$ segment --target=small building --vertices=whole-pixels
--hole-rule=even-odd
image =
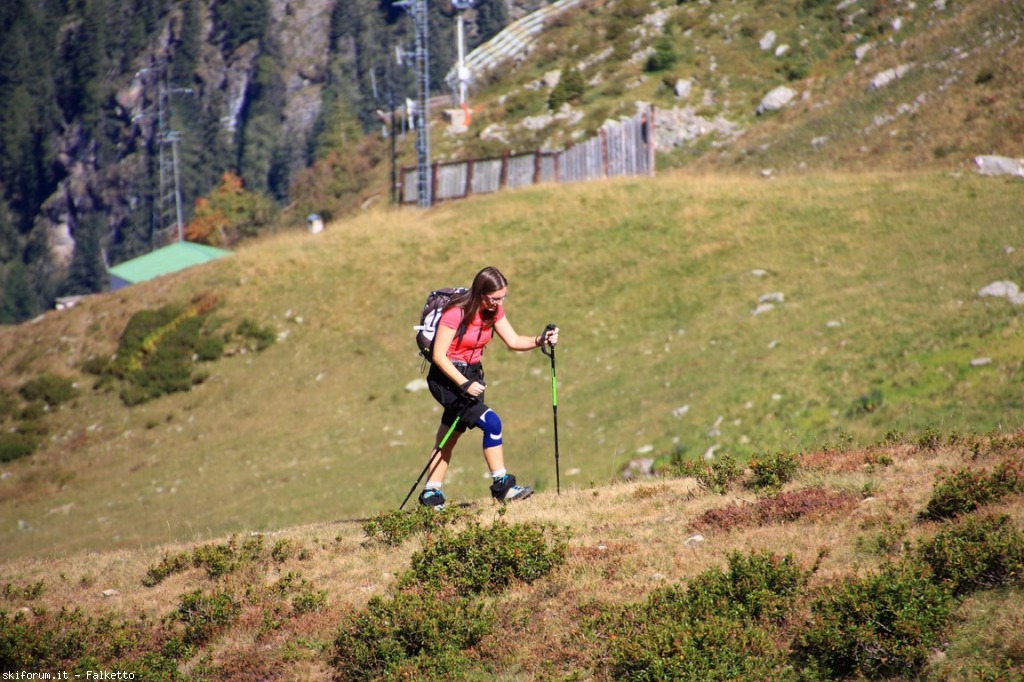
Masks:
[[[308,229],[311,234],[317,234],[323,231],[324,227],[323,219],[317,214],[311,214],[307,217]]]
[[[144,255],[121,263],[108,269],[110,277],[110,290],[116,290],[161,276],[182,270],[231,255],[231,251],[192,242],[182,241],[156,250]]]

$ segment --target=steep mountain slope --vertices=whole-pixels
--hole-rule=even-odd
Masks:
[[[464,154],[463,146],[492,154],[503,139],[520,149],[562,145],[596,129],[606,117],[635,113],[638,101],[657,104],[661,166],[690,165],[702,169],[741,167],[753,169],[858,168],[969,168],[978,154],[1023,155],[1024,114],[1021,110],[1022,10],[1019,4],[994,0],[975,2],[761,2],[740,0],[732,3],[695,3],[591,2],[556,22],[525,60],[476,93],[474,124],[469,136],[441,136],[440,154]],[[571,108],[552,118],[546,110],[547,97],[563,68],[579,68],[588,85]],[[767,103],[767,94],[785,88]]]

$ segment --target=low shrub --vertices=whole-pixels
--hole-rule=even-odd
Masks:
[[[149,401],[169,393],[186,391],[206,377],[202,374],[193,375],[194,360],[213,361],[224,355],[224,339],[205,330],[209,316],[218,303],[214,294],[204,294],[196,297],[187,307],[171,305],[155,310],[145,310],[134,314],[121,336],[117,353],[113,359],[92,358],[82,365],[83,370],[98,376],[97,389],[121,383],[120,395],[125,404],[131,406]]]
[[[289,571],[270,588],[270,592],[282,597],[292,595],[291,601],[293,613],[297,615],[321,611],[327,604],[327,590],[316,590],[314,585],[298,573]]]
[[[181,573],[187,570],[192,566],[192,562],[190,554],[186,552],[170,554],[164,556],[158,564],[149,568],[146,575],[143,579],[142,584],[147,587],[152,587],[157,585],[170,576]]]
[[[271,346],[276,340],[276,335],[273,329],[268,326],[262,326],[247,318],[241,321],[233,334],[228,334],[228,341],[233,340],[246,350],[260,352]]]
[[[763,456],[751,461],[749,465],[753,474],[751,486],[756,489],[776,489],[792,480],[799,467],[799,459],[795,454],[787,452],[778,452],[774,453],[767,453]]]
[[[758,625],[717,615],[706,618],[685,617],[681,619],[668,619],[654,623],[637,622],[636,629],[628,634],[616,637],[609,646],[608,661],[612,679],[625,681],[670,680],[681,682],[706,682],[710,680],[729,680],[733,682],[794,681],[799,679],[776,642],[774,632]]]
[[[184,679],[175,662],[152,650],[153,643],[161,637],[145,619],[129,620],[110,614],[89,617],[80,609],[62,608],[51,613],[43,612],[35,614],[19,613],[12,616],[0,610],[0,667],[5,671],[31,671],[62,669],[72,673],[69,677],[86,678],[87,672],[105,668],[118,670],[125,674],[135,672],[135,678],[160,682]]]
[[[8,419],[14,419],[21,408],[21,401],[12,393],[0,389],[0,423]]]
[[[549,526],[533,524],[508,524],[503,521],[496,522],[491,528],[483,528],[474,520],[467,529],[457,534],[445,529],[426,548],[413,554],[410,569],[398,582],[403,587],[418,586],[434,590],[451,588],[463,595],[497,591],[507,587],[515,581],[530,583],[547,575],[566,561],[567,533]]]
[[[72,399],[78,394],[71,379],[51,374],[43,374],[25,383],[19,388],[19,392],[26,401],[33,402],[42,402],[51,407],[56,407]]]
[[[1001,462],[991,474],[970,469],[960,469],[940,477],[933,488],[931,496],[920,517],[930,520],[944,520],[954,518],[974,511],[983,505],[1010,495],[1024,493],[1024,462],[1017,458],[1010,458]]]
[[[0,462],[7,462],[22,458],[32,454],[38,446],[38,439],[25,434],[16,432],[0,432]]]
[[[931,568],[935,580],[949,589],[954,595],[962,596],[975,591],[1003,586],[1024,584],[1024,532],[1015,528],[1010,518],[1005,516],[968,517],[945,528],[933,538],[917,545],[917,557]]]
[[[38,581],[19,587],[9,582],[4,585],[2,589],[2,593],[3,597],[10,600],[23,601],[32,601],[41,597],[44,593],[46,589],[44,581]]]
[[[704,489],[717,494],[724,494],[730,486],[741,478],[742,471],[732,454],[727,453],[707,464],[693,460],[688,460],[674,463],[670,471],[674,476],[695,478],[698,484]]]
[[[856,507],[860,498],[855,494],[828,491],[820,488],[805,488],[758,499],[755,503],[734,504],[720,508],[708,510],[696,518],[691,524],[696,528],[706,530],[727,530],[757,525],[779,524],[827,514],[844,513]]]
[[[883,556],[898,556],[904,551],[906,544],[907,525],[902,522],[884,522],[880,530],[872,536],[857,536],[856,545],[859,550]]]
[[[390,679],[461,679],[471,663],[467,652],[489,634],[496,619],[493,608],[481,602],[467,599],[445,600],[432,593],[399,593],[390,598],[379,596],[371,598],[366,608],[345,618],[335,641],[332,662],[338,681]]]
[[[905,562],[889,566],[877,573],[828,587],[827,592],[811,602],[809,619],[797,627],[792,648],[795,658],[818,669],[830,680],[859,674],[869,678],[913,677],[927,661],[932,649],[939,644],[950,620],[954,600],[949,590],[934,583],[926,567]]]
[[[751,682],[765,680],[796,680],[797,676],[777,642],[778,633],[773,624],[782,621],[793,606],[806,581],[807,573],[797,566],[792,556],[781,558],[771,554],[737,554],[730,555],[728,570],[713,569],[698,576],[685,588],[673,586],[656,590],[641,604],[626,607],[612,617],[602,616],[610,643],[609,662],[611,677],[617,680],[741,680]]]
[[[441,514],[430,508],[419,505],[408,513],[400,510],[382,513],[363,522],[362,528],[368,537],[388,546],[398,546],[414,535],[439,530],[445,527],[453,526],[460,522],[470,518],[470,513],[457,507],[446,507]]]
[[[733,552],[728,557],[728,570],[712,569],[704,572],[689,583],[687,593],[690,613],[709,616],[716,613],[731,613],[736,617],[750,619],[763,619],[778,623],[786,618],[792,609],[796,598],[806,583],[809,574],[798,565],[791,554],[781,557],[769,552],[744,554],[740,552]]]
[[[1005,460],[999,464],[990,476],[990,483],[994,494],[997,498],[1009,495],[1024,493],[1024,458],[1016,457]]]
[[[922,514],[923,518],[933,520],[945,520],[969,513],[993,499],[993,494],[986,474],[968,469],[962,469],[941,477],[933,487],[932,494]]]
[[[182,595],[179,607],[174,613],[175,619],[184,625],[184,634],[183,641],[188,645],[199,646],[209,641],[236,621],[241,611],[241,606],[229,592],[218,589],[206,595],[202,590],[196,590]]]
[[[214,579],[235,571],[242,565],[260,560],[263,556],[264,542],[262,535],[255,535],[239,543],[237,536],[232,536],[226,543],[202,545],[193,549],[192,553],[186,552],[165,555],[158,564],[149,568],[142,582],[144,586],[153,587],[172,575],[184,572],[192,567],[205,568],[207,576]]]

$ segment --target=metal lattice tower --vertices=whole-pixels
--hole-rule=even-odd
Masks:
[[[178,163],[178,143],[181,139],[181,133],[170,129],[171,108],[170,100],[171,94],[191,94],[193,90],[186,88],[173,88],[169,83],[165,67],[143,69],[136,73],[136,77],[152,72],[158,74],[157,125],[155,140],[158,146],[158,187],[153,209],[153,238],[162,240],[161,236],[174,230],[178,242],[183,241],[183,224]]]
[[[432,205],[430,157],[429,124],[429,60],[427,0],[403,0],[394,4],[409,11],[413,18],[415,30],[415,62],[417,94],[415,117],[417,137],[417,202],[419,207],[428,208]]]

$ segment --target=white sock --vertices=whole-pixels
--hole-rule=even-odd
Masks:
[[[429,481],[425,486],[425,490],[440,490],[442,486],[442,482],[435,482]]]
[[[502,468],[491,472],[492,478],[496,480],[501,478],[507,474],[507,468]]]

